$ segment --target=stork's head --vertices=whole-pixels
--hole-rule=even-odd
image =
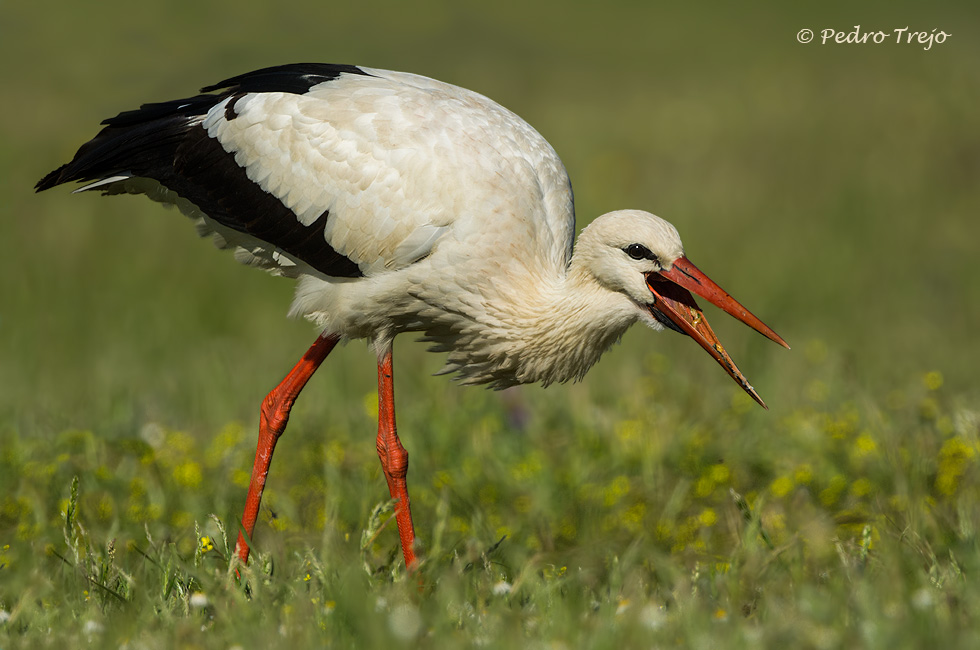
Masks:
[[[578,244],[578,251],[586,256],[585,264],[597,282],[607,289],[624,294],[631,299],[639,313],[637,317],[655,329],[668,328],[691,337],[701,345],[749,395],[765,408],[764,402],[738,369],[712,330],[691,292],[697,294],[780,345],[790,348],[784,340],[703,273],[685,257],[679,234],[672,224],[650,213],[634,210],[624,210],[600,216],[583,231]]]

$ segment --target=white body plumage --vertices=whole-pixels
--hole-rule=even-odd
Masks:
[[[290,315],[306,317],[330,333],[347,338],[365,338],[384,348],[399,331],[423,331],[435,350],[448,352],[446,371],[457,371],[464,383],[489,383],[496,387],[539,381],[546,384],[580,378],[638,318],[659,329],[662,325],[620,291],[603,291],[589,268],[574,268],[572,261],[575,216],[570,182],[560,159],[546,140],[520,117],[480,94],[418,75],[363,68],[363,74],[345,74],[313,86],[305,93],[261,92],[232,94],[187,121],[187,127],[202,129],[230,155],[252,183],[281,201],[298,223],[307,228],[328,213],[322,235],[334,251],[355,263],[362,276],[350,278],[325,275],[299,256],[214,220],[207,209],[150,178],[123,173],[99,180],[80,189],[138,193],[174,205],[197,222],[200,234],[213,234],[220,248],[233,247],[239,260],[299,280]],[[623,244],[643,240],[668,261],[683,253],[674,227],[645,212],[616,220]],[[594,251],[583,251],[581,257],[600,263]],[[583,238],[579,247],[609,243]],[[634,273],[638,291],[643,291],[642,277]]]
[[[480,94],[418,75],[350,66],[299,64],[247,73],[203,90],[221,92],[141,107],[106,121],[107,128],[80,149],[74,160],[40,181],[39,190],[70,180],[95,181],[80,189],[137,193],[177,206],[222,248],[234,248],[238,260],[299,280],[290,314],[311,319],[329,336],[370,339],[381,356],[400,331],[420,331],[436,350],[448,353],[446,372],[458,372],[462,381],[502,387],[525,382],[551,383],[580,378],[634,321],[688,332],[655,307],[659,298],[649,280],[652,273],[668,273],[684,251],[672,225],[645,211],[620,211],[598,217],[583,233],[573,255],[575,216],[570,182],[558,155],[542,136],[518,116]],[[643,250],[639,258],[627,252],[631,245]],[[725,368],[730,364],[708,349]],[[699,281],[688,287],[701,294]]]

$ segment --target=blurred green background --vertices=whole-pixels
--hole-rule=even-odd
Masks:
[[[65,187],[35,196],[32,185],[96,132],[99,121],[142,103],[193,95],[199,87],[251,69],[302,60],[348,63],[420,73],[482,92],[525,118],[550,141],[564,160],[575,188],[579,228],[600,213],[625,207],[648,209],[676,224],[691,259],[795,346],[787,353],[715,310],[707,311],[715,330],[772,410],[753,409],[715,363],[685,337],[635,328],[579,385],[524,388],[502,396],[431,377],[442,361],[405,337],[395,346],[401,435],[411,454],[417,528],[429,540],[449,502],[448,529],[488,547],[505,531],[512,541],[509,571],[547,561],[602,566],[629,547],[661,555],[644,597],[677,587],[673,578],[741,549],[739,516],[726,488],[742,492],[784,545],[802,544],[803,583],[836,562],[834,547],[871,531],[877,541],[900,511],[937,556],[967,553],[980,568],[975,546],[980,298],[980,12],[974,3],[824,3],[810,8],[760,2],[660,7],[648,2],[127,2],[0,3],[0,244],[0,430],[6,471],[0,527],[12,586],[53,570],[40,548],[61,538],[57,523],[71,475],[79,473],[96,539],[139,537],[145,520],[161,535],[194,546],[194,525],[214,511],[232,527],[249,463],[260,400],[316,337],[309,324],[285,320],[292,285],[241,266],[196,237],[184,217],[139,197],[71,196]],[[335,353],[300,399],[270,479],[271,500],[288,535],[275,543],[267,521],[257,534],[273,549],[324,548],[332,526],[355,534],[385,491],[372,446],[375,373],[371,352],[357,342]],[[884,44],[820,44],[820,29],[854,30],[889,32]],[[897,44],[892,29],[950,32],[941,45]],[[705,616],[737,609],[744,596],[726,592],[730,605],[704,604]],[[0,591],[0,609],[11,609],[17,597]],[[812,43],[797,42],[803,27],[818,32]],[[588,485],[605,495],[589,506]],[[132,483],[146,470],[149,488]],[[603,507],[622,521],[609,525]]]

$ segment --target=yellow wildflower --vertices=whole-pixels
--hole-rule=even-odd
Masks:
[[[943,375],[938,371],[930,371],[925,374],[923,378],[923,382],[927,389],[934,391],[942,387],[943,383]]]
[[[784,497],[791,492],[794,486],[793,481],[789,476],[781,476],[774,480],[770,485],[770,491],[778,498]]]

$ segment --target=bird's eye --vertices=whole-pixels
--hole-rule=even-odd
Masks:
[[[658,261],[656,256],[646,247],[641,244],[634,243],[627,246],[622,250],[634,260],[648,259],[654,261]]]

